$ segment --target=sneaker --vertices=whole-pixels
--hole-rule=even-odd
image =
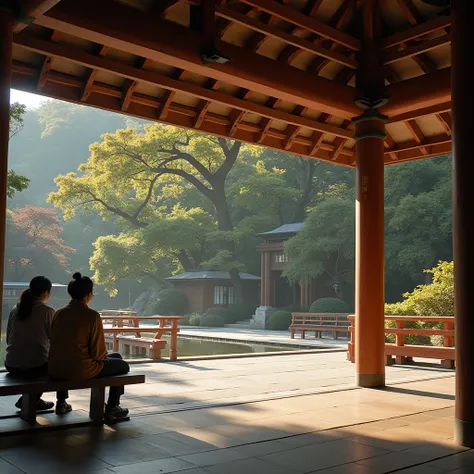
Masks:
[[[41,399],[37,401],[36,407],[36,411],[44,411],[52,409],[54,407],[54,403],[52,402],[48,402]],[[22,397],[20,397],[20,399],[15,403],[15,407],[16,407],[21,410],[22,408]]]
[[[127,408],[123,408],[118,405],[114,407],[112,407],[106,406],[105,411],[105,419],[109,421],[118,420],[123,419],[127,417],[129,413],[129,411]]]
[[[65,401],[57,401],[56,405],[55,412],[57,415],[62,415],[64,414],[72,411],[72,406]]]

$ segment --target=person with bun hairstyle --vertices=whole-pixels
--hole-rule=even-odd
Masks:
[[[106,377],[125,374],[129,372],[129,366],[118,353],[107,353],[101,317],[99,313],[88,306],[93,298],[93,281],[89,278],[76,272],[68,286],[68,292],[71,297],[70,303],[57,311],[52,326],[51,347],[49,355],[49,372],[51,377],[62,380],[81,380],[99,377]],[[120,407],[120,398],[124,391],[123,387],[110,387],[108,400],[105,409],[105,418],[109,421],[128,417],[128,409]]]
[[[55,312],[53,308],[46,305],[51,293],[52,285],[51,281],[43,276],[36,276],[30,281],[29,288],[22,293],[19,302],[10,313],[7,327],[5,368],[13,376],[24,378],[35,378],[48,374],[48,359],[50,348],[51,328]],[[68,395],[66,391],[57,392],[56,414],[63,414],[72,410],[71,406],[66,401]],[[41,392],[37,397],[37,411],[53,409],[54,403],[41,400]],[[21,410],[22,404],[22,396],[14,405]]]

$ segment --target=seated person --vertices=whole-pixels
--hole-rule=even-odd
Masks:
[[[67,306],[57,311],[52,326],[51,347],[49,357],[49,372],[51,377],[62,380],[80,380],[126,374],[129,370],[129,365],[116,353],[107,354],[101,317],[98,312],[88,307],[93,297],[93,282],[89,277],[83,276],[76,272],[68,286],[68,292],[72,299]],[[128,409],[120,407],[120,397],[125,392],[123,387],[110,387],[108,400],[105,409],[105,417],[108,421],[128,417]]]
[[[37,276],[32,279],[28,288],[22,294],[19,302],[11,312],[9,316],[7,328],[7,342],[5,368],[10,374],[24,378],[32,378],[48,374],[48,357],[50,348],[51,328],[55,310],[45,304],[49,299],[52,286],[50,280],[43,276]],[[72,410],[71,405],[65,402],[68,397],[67,391],[57,392],[56,414],[63,414]],[[37,410],[47,410],[53,407],[55,403],[45,401],[41,399],[42,394],[37,394]],[[16,402],[15,407],[22,409],[22,397]]]

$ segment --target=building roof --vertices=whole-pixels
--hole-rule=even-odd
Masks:
[[[354,140],[351,119],[362,112],[356,104],[355,76],[363,37],[362,19],[369,25],[368,15],[378,15],[372,22],[383,26],[376,44],[378,56],[383,60],[383,71],[389,102],[379,110],[389,118],[384,161],[388,164],[449,153],[451,149],[450,54],[450,18],[444,8],[430,5],[428,0],[383,0],[364,15],[361,8],[372,3],[341,0],[235,0],[227,2],[202,2],[195,0],[19,0],[19,8],[32,20],[14,26],[12,88],[178,126],[351,167],[355,166]],[[216,18],[208,30],[196,28],[199,4],[205,6],[207,17]],[[209,47],[209,34],[216,31],[214,46]]]
[[[191,280],[230,280],[229,272],[210,270],[192,270],[183,273],[166,278],[166,280],[176,281]],[[240,278],[243,280],[260,280],[260,277],[251,274],[240,272]]]
[[[285,224],[277,228],[270,231],[259,234],[260,235],[264,236],[268,236],[284,234],[291,234],[296,233],[303,228],[304,224],[304,222],[299,222],[297,223]]]

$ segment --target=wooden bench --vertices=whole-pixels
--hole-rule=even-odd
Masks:
[[[161,360],[161,351],[165,348],[167,343],[165,340],[143,337],[130,336],[122,335],[118,335],[116,338],[118,344],[122,343],[124,346],[124,353],[131,353],[130,348],[134,348],[134,355],[140,355],[140,349],[143,349],[148,352],[148,357],[153,360]]]
[[[145,375],[130,374],[118,376],[75,381],[64,381],[54,380],[47,377],[36,378],[31,380],[26,380],[6,373],[0,373],[0,396],[20,395],[24,398],[20,414],[21,418],[31,425],[36,424],[36,405],[38,393],[70,390],[91,389],[90,409],[89,414],[91,420],[97,422],[102,422],[104,417],[105,391],[106,387],[127,385],[145,383]]]
[[[316,338],[320,338],[322,332],[332,332],[334,340],[338,338],[338,333],[344,333],[348,334],[349,330],[350,322],[347,318],[348,315],[344,314],[336,314],[296,313],[292,313],[292,321],[289,328],[291,338],[294,339],[294,335],[296,331],[301,331],[301,339],[305,339],[305,333],[309,331],[314,331]]]
[[[414,357],[434,359],[440,359],[442,367],[453,369],[455,360],[454,333],[454,316],[395,316],[385,315],[385,321],[395,321],[395,328],[385,327],[385,334],[395,334],[395,343],[386,343],[384,348],[386,360],[386,365],[401,364],[412,362]],[[443,346],[432,346],[424,345],[406,344],[405,339],[407,335],[439,336],[443,336]],[[355,316],[352,315],[348,317],[352,324],[350,328],[351,338],[348,347],[348,360],[355,363]],[[405,322],[420,322],[443,323],[443,329],[423,328],[409,328],[405,327]]]

